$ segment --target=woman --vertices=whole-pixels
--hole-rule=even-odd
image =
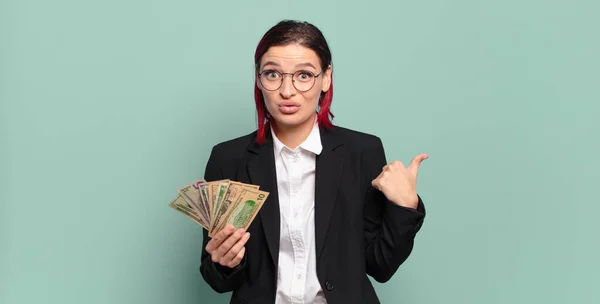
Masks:
[[[206,166],[206,181],[229,179],[257,185],[270,194],[248,230],[227,227],[209,238],[205,229],[200,270],[205,281],[218,293],[233,291],[231,303],[380,303],[367,274],[379,282],[388,281],[412,251],[414,237],[420,228],[425,216],[424,206],[416,191],[416,178],[419,165],[428,155],[416,156],[408,167],[397,161],[387,164],[382,143],[378,137],[335,126],[329,121],[333,116],[330,111],[333,93],[331,52],[320,30],[306,22],[282,21],[267,32],[258,45],[255,55],[256,76],[255,98],[258,115],[258,130],[248,135],[215,145]]]

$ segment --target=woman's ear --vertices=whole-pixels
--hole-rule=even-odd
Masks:
[[[330,64],[325,71],[323,73],[323,79],[322,88],[322,92],[327,92],[331,86],[332,74],[332,67]]]
[[[261,88],[260,79],[260,75],[258,75],[258,71],[256,69],[255,74],[255,84],[260,90]]]

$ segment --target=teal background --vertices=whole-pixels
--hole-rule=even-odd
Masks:
[[[335,95],[333,106],[336,124],[381,136],[389,161],[397,159],[407,163],[418,153],[427,152],[431,157],[422,164],[417,187],[429,211],[411,256],[388,283],[375,285],[383,303],[600,303],[599,185],[600,153],[599,133],[600,3],[592,0],[422,1],[150,1],[0,0],[0,303],[226,303],[230,295],[215,294],[201,278],[199,270],[202,235],[200,227],[167,206],[179,187],[201,177],[212,145],[253,131],[256,122],[253,101],[253,50],[264,32],[282,18],[309,20],[322,29],[333,51]]]

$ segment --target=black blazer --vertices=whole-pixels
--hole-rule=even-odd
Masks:
[[[380,303],[367,274],[379,282],[387,282],[412,251],[415,236],[422,224],[425,216],[425,210],[420,195],[418,209],[400,207],[387,200],[383,193],[372,187],[371,181],[378,176],[387,162],[381,140],[375,136],[339,127],[328,129],[320,128],[323,151],[316,159],[315,196],[315,235],[317,259],[317,275],[328,304]],[[258,145],[255,140],[256,132],[214,146],[207,164],[204,177],[208,181],[227,179],[258,185],[270,194],[248,230],[251,236],[246,245],[245,257],[238,267],[231,269],[214,263],[205,248],[210,239],[205,229],[201,259],[200,271],[205,281],[218,293],[233,291],[230,303],[274,303],[276,293],[280,224],[278,195],[273,146],[271,134],[267,131],[267,143]]]

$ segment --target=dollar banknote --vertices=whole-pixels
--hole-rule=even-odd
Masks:
[[[210,237],[220,231],[230,223],[237,227],[243,227],[247,229],[261,208],[269,193],[259,190],[259,185],[252,185],[226,179],[208,182],[204,179],[200,179],[188,185],[183,186],[177,190],[178,194],[176,198],[168,204],[170,207],[184,214],[207,230]]]
[[[214,216],[214,211],[216,208],[216,203],[219,192],[221,186],[222,184],[224,188],[223,190],[223,194],[226,189],[230,181],[229,179],[223,179],[225,180],[212,181],[208,183],[208,193],[210,210],[210,214],[211,220]]]
[[[231,181],[223,181],[219,182],[214,200],[212,203],[212,208],[211,221],[208,227],[212,227],[214,224],[215,218],[218,216],[217,213],[220,207],[219,206],[223,199],[226,193]],[[211,230],[210,228],[209,231]]]
[[[199,185],[199,193],[200,201],[206,213],[206,214],[208,221],[207,223],[210,223],[210,208],[211,210],[210,202],[208,196],[208,183],[203,183]]]
[[[270,193],[259,190],[243,188],[240,193],[231,204],[229,209],[226,214],[224,214],[213,229],[213,235],[217,232],[225,228],[227,225],[232,224],[236,229],[241,228],[248,229],[251,223],[267,198]]]
[[[205,179],[201,179],[196,181],[191,184],[181,187],[178,191],[179,195],[194,209],[198,217],[202,222],[203,226],[210,227],[210,218],[208,212],[201,201],[200,190],[199,186],[206,183]]]
[[[186,200],[180,195],[179,195],[169,203],[168,206],[184,214],[200,225],[206,229],[208,229],[208,228],[202,221],[198,216],[192,207],[190,207]]]
[[[209,236],[213,236],[216,232],[221,231],[214,228],[219,226],[223,216],[227,213],[232,203],[237,200],[241,193],[245,189],[258,189],[259,187],[255,185],[244,184],[239,182],[231,181],[228,185],[224,192],[219,191],[219,196],[216,208],[214,211],[214,216],[211,221],[209,232]]]

